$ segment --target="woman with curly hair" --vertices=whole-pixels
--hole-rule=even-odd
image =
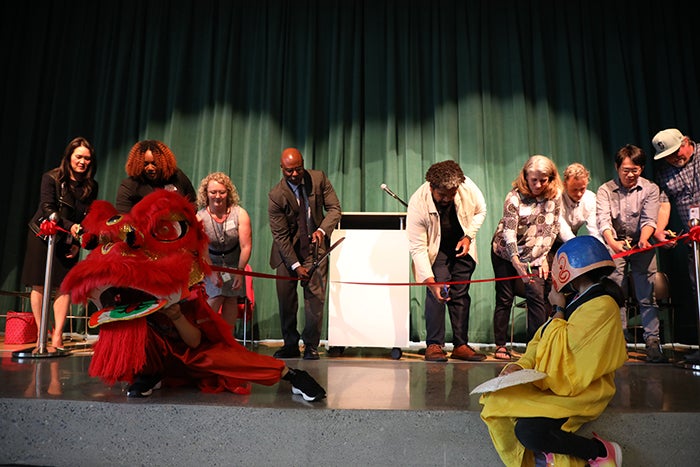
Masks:
[[[243,270],[249,262],[252,248],[252,235],[250,218],[246,210],[239,205],[240,199],[236,188],[228,176],[221,172],[215,172],[208,175],[201,181],[197,194],[197,202],[199,209],[197,216],[203,223],[205,232],[209,238],[209,256],[213,265]],[[217,272],[206,278],[205,283],[209,304],[215,311],[221,309],[222,316],[230,325],[234,326],[238,315],[238,298],[246,296],[245,276],[238,274],[231,274],[227,272]]]
[[[547,319],[548,309],[545,294],[545,283],[550,271],[547,256],[559,232],[559,224],[562,184],[557,168],[553,161],[542,155],[535,155],[529,158],[512,184],[513,188],[507,195],[504,204],[503,215],[493,236],[491,257],[495,278],[504,278],[522,275],[522,279],[500,280],[496,282],[496,303],[494,313],[495,358],[501,360],[511,360],[511,354],[505,346],[510,312],[515,295],[516,281],[521,280],[525,283],[525,294],[527,302],[527,336],[530,341],[535,332]]]
[[[145,196],[157,189],[163,189],[179,192],[194,204],[195,200],[195,191],[190,180],[183,171],[178,168],[175,156],[169,147],[162,142],[154,140],[143,140],[135,144],[129,153],[125,168],[128,177],[124,179],[118,189],[116,201],[116,208],[121,213],[126,213]]]

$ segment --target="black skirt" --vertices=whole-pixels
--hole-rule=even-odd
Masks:
[[[44,286],[46,269],[46,263],[48,248],[48,244],[39,238],[28,228],[27,243],[22,274],[22,284],[26,286]],[[52,288],[58,288],[68,272],[78,261],[79,255],[74,258],[66,258],[66,254],[70,252],[70,244],[66,244],[66,235],[57,235],[54,251],[54,255],[52,263]]]

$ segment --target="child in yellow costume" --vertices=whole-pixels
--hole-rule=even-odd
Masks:
[[[483,406],[481,417],[486,424],[495,447],[506,466],[533,466],[538,456],[545,459],[549,466],[620,466],[623,458],[618,444],[596,436],[592,439],[573,434],[585,423],[596,419],[605,409],[615,393],[614,372],[623,365],[627,357],[619,310],[623,292],[606,276],[614,269],[614,262],[604,245],[593,236],[580,236],[566,242],[557,252],[552,271],[554,289],[548,298],[556,310],[551,319],[539,328],[520,360],[505,366],[501,375],[524,369],[534,369],[548,374],[542,380],[510,387],[482,395],[480,402]]]

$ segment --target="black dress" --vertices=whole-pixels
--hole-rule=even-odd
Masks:
[[[39,206],[29,225],[37,226],[37,220],[41,217],[47,218],[53,212],[59,213],[58,227],[70,232],[73,225],[82,221],[85,216],[90,205],[97,196],[97,185],[86,201],[80,199],[85,190],[85,184],[73,181],[61,183],[57,182],[58,169],[53,169],[42,176]],[[27,243],[22,274],[22,284],[26,286],[44,286],[48,246],[46,242],[37,236],[33,230],[29,227],[27,237]],[[72,244],[79,244],[77,240],[68,234],[60,232],[55,236],[55,246],[52,264],[52,287],[58,287],[68,272],[78,261],[79,255],[73,258],[65,258]]]

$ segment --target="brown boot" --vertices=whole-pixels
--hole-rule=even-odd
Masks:
[[[425,361],[442,362],[447,362],[447,357],[444,351],[439,345],[435,344],[430,344],[427,348],[425,354]]]
[[[482,361],[486,359],[486,355],[481,353],[477,352],[467,344],[462,344],[457,347],[453,350],[451,354],[451,358],[456,359],[468,361]]]

